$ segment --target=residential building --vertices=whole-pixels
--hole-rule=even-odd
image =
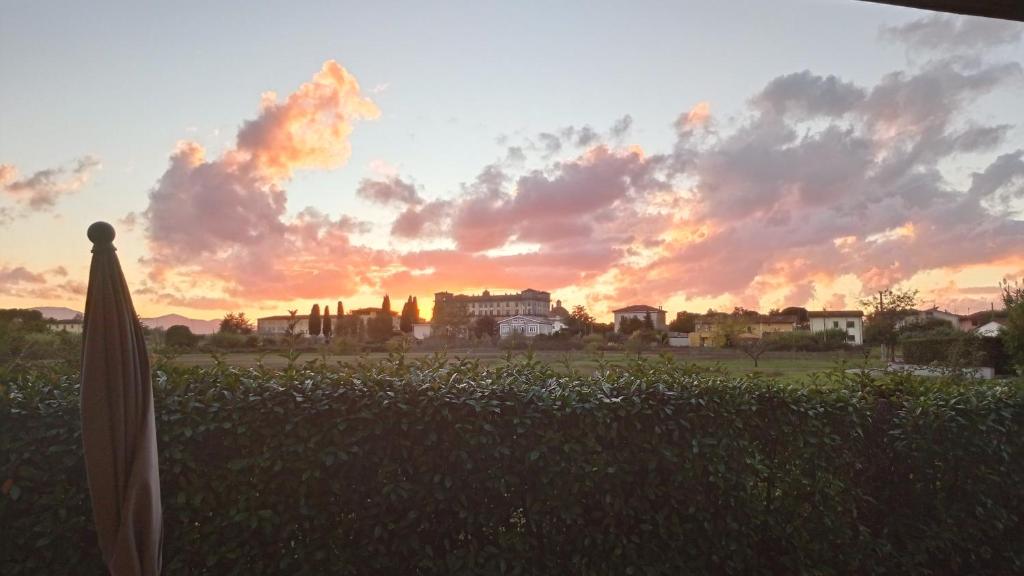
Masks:
[[[808,311],[811,332],[823,332],[827,330],[842,330],[846,332],[846,340],[849,345],[863,345],[863,312],[858,310],[839,310],[835,311]]]
[[[257,333],[267,335],[286,334],[290,323],[295,321],[294,334],[306,334],[308,331],[308,315],[296,315],[294,318],[289,315],[276,315],[257,319]]]
[[[80,334],[83,332],[84,322],[82,318],[78,317],[73,319],[55,320],[48,321],[47,326],[51,331],[60,332],[66,332],[76,334]]]
[[[499,334],[499,338],[505,338],[516,334],[520,334],[526,337],[534,337],[541,334],[549,335],[554,332],[554,323],[551,319],[541,316],[537,316],[517,315],[512,317],[503,319],[498,322]]]
[[[642,305],[631,305],[613,311],[615,331],[620,333],[623,320],[631,319],[638,319],[645,322],[648,315],[651,319],[654,330],[667,331],[666,317],[666,313],[663,309],[641,304]]]
[[[418,322],[413,324],[412,336],[419,341],[430,337],[432,332],[432,326],[430,323],[422,322]]]
[[[434,310],[435,317],[444,305],[454,304],[464,305],[467,313],[470,317],[491,316],[498,318],[507,318],[519,315],[546,316],[551,312],[551,296],[549,292],[526,289],[516,294],[491,294],[487,289],[481,295],[467,295],[444,292],[435,293]]]
[[[668,332],[668,345],[671,347],[690,347],[690,335],[686,333],[676,332]]]
[[[998,337],[1005,329],[1005,325],[1001,322],[997,320],[993,320],[981,326],[974,330],[974,333],[979,336],[986,337]]]
[[[916,322],[922,322],[932,319],[936,319],[948,322],[953,329],[961,330],[961,319],[960,315],[944,310],[940,310],[936,305],[931,308],[923,310],[915,310],[897,323],[897,328]]]
[[[351,315],[359,318],[365,327],[371,318],[375,318],[384,313],[380,307],[367,307],[352,310],[348,313]],[[400,330],[400,315],[394,311],[390,311],[389,313],[392,319],[393,330]]]
[[[276,335],[286,334],[290,322],[297,321],[294,328],[294,333],[298,335],[308,334],[308,326],[309,314],[297,315],[293,318],[289,315],[279,315],[257,318],[257,334]],[[349,315],[358,317],[365,325],[371,319],[382,313],[381,308],[361,308],[349,311]],[[331,314],[332,331],[335,335],[340,333],[337,316]],[[400,319],[398,314],[392,310],[391,314],[393,327],[397,331],[400,327]]]
[[[1005,309],[994,309],[984,310],[961,316],[959,326],[960,331],[973,331],[993,321],[1000,322],[1005,322],[1009,314]]]
[[[733,314],[725,313],[712,313],[699,316],[695,319],[695,332],[690,335],[690,345],[700,347],[715,347],[725,345],[730,337],[752,339],[759,339],[768,334],[794,331],[799,323],[799,318],[795,315],[785,315],[773,314],[767,315],[756,313]]]

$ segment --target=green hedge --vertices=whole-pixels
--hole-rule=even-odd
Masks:
[[[219,368],[159,371],[155,384],[165,518],[165,574],[1024,574],[1024,392],[1011,384],[985,386],[899,377],[883,381],[834,373],[799,388],[760,380],[732,380],[695,373],[664,360],[637,362],[625,370],[600,366],[595,376],[562,375],[531,361],[515,361],[489,369],[437,357],[409,364],[397,356],[390,362],[337,367],[314,366],[277,373]],[[25,374],[8,378],[0,397],[0,481],[6,480],[0,500],[0,574],[100,574],[80,448],[75,378]]]

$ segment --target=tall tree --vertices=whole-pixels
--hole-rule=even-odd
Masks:
[[[400,330],[405,333],[411,333],[413,330],[413,324],[416,322],[415,313],[413,309],[413,299],[411,295],[409,297],[403,306],[400,318]]]
[[[583,305],[575,305],[569,316],[569,329],[576,333],[585,335],[590,333],[593,324],[595,320],[593,316],[591,316]]]
[[[651,314],[648,310],[645,315],[644,320],[644,326],[646,329],[653,330],[654,326]]]
[[[252,322],[247,319],[243,311],[238,313],[229,313],[225,315],[220,324],[219,329],[219,333],[247,334],[251,334],[254,329]]]
[[[480,316],[473,322],[472,331],[477,338],[482,338],[494,335],[497,331],[497,324],[495,318],[492,316]]]
[[[344,313],[344,309],[342,301],[338,300],[336,308],[336,315],[338,320],[337,325],[337,336],[343,336],[350,335],[345,321]]]
[[[1005,327],[1002,337],[1006,351],[1017,368],[1019,374],[1024,375],[1024,287],[1017,280],[1011,285],[1008,281],[1004,281],[1001,286],[1003,290],[1002,298],[1007,315]]]
[[[899,338],[899,332],[898,328],[900,321],[912,314],[917,301],[917,290],[903,290],[890,288],[878,292],[877,296],[861,300],[861,304],[869,309],[864,337],[866,343],[881,345],[889,361],[893,361],[895,357],[895,348]]]
[[[322,329],[321,330],[325,339],[325,341],[329,343],[331,337],[333,332],[332,320],[329,308],[330,307],[325,305],[323,315]]]
[[[391,305],[389,295],[386,294],[384,297],[381,308],[383,312],[390,314],[391,310]]]
[[[691,333],[695,331],[695,326],[697,314],[684,311],[678,313],[676,317],[669,325],[669,329],[674,332]]]
[[[313,304],[308,320],[308,334],[311,336],[320,336],[322,325],[321,320],[320,309],[318,304]]]
[[[435,307],[432,321],[433,327],[432,333],[444,336],[459,336],[463,334],[468,324],[470,319],[465,302],[451,301]]]
[[[391,314],[382,312],[368,320],[366,327],[367,333],[367,337],[371,340],[380,342],[388,340],[393,335],[393,326]]]
[[[412,315],[414,319],[414,322],[419,322],[421,317],[420,316],[418,305],[417,297],[413,295],[412,300]]]

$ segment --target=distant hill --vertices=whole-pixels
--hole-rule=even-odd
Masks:
[[[220,319],[208,320],[193,319],[176,314],[169,314],[153,318],[142,318],[142,322],[147,326],[151,328],[161,328],[165,329],[175,325],[187,325],[194,334],[208,334],[216,332],[220,324]]]
[[[64,307],[37,307],[32,309],[41,312],[44,318],[58,320],[70,320],[82,316],[83,313],[79,311]]]
[[[174,325],[187,325],[194,334],[209,334],[218,331],[220,319],[208,320],[193,319],[177,314],[169,314],[153,318],[142,318],[142,323],[151,328],[168,328]],[[60,320],[73,319],[82,315],[82,312],[64,307],[37,307],[33,309],[41,312],[45,318]]]

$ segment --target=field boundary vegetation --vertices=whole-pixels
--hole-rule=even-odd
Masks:
[[[154,382],[165,515],[165,571],[170,574],[680,574],[905,574],[1024,573],[1024,394],[1019,383],[828,372],[795,386],[758,378],[731,379],[666,357],[601,367],[592,375],[559,372],[528,354],[488,368],[440,354],[412,361],[395,353],[383,362],[293,364],[283,370],[158,366]],[[6,574],[101,573],[81,454],[76,374],[53,366],[5,375],[0,398],[0,572]]]

